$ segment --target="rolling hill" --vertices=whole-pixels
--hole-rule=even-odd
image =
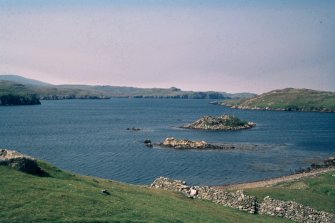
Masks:
[[[231,94],[224,92],[220,92],[210,91],[206,92],[190,91],[184,91],[176,87],[166,88],[142,88],[118,86],[100,85],[53,85],[15,75],[0,75],[0,88],[8,87],[9,83],[14,86],[16,84],[24,85],[26,89],[40,96],[40,98],[45,100],[66,99],[97,99],[120,98],[165,98],[188,99],[219,99],[240,98],[251,97],[255,94],[249,93],[243,93]],[[7,81],[5,85],[2,81]]]

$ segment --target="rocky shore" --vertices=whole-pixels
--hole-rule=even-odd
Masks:
[[[249,122],[244,120],[242,120],[234,116],[228,115],[222,115],[220,116],[204,116],[193,123],[182,126],[182,128],[196,129],[209,130],[235,130],[248,129],[253,127],[257,125],[253,122]]]
[[[193,141],[186,139],[176,139],[172,137],[170,137],[163,140],[165,141],[156,145],[158,146],[176,149],[186,149],[207,150],[231,150],[236,149],[245,150],[256,149],[257,145],[249,144],[244,144],[246,145],[240,144],[211,144],[205,141]]]

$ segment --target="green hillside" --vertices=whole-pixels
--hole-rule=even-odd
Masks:
[[[18,222],[242,222],[291,222],[284,219],[250,214],[206,201],[187,198],[182,194],[139,186],[125,184],[105,179],[75,175],[61,170],[44,162],[39,161],[38,163],[43,170],[47,172],[50,176],[46,177],[41,177],[17,171],[6,166],[0,166],[0,182],[1,186],[0,201],[0,222],[4,223],[9,222],[13,223]],[[108,191],[110,195],[100,192],[104,189]]]
[[[276,110],[297,111],[315,111],[328,112],[335,111],[335,93],[333,92],[319,91],[307,89],[302,89],[286,88],[288,89],[276,90],[256,96],[252,98],[237,100],[227,100],[221,103],[223,105],[228,106],[233,108],[244,109]]]

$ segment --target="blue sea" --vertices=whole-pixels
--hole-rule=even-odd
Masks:
[[[113,99],[109,100],[76,100],[42,101],[42,105],[34,106],[0,106],[0,148],[13,149],[47,161],[63,169],[86,175],[96,176],[136,184],[150,184],[156,177],[163,176],[186,180],[189,184],[204,185],[221,185],[242,182],[246,182],[276,177],[292,173],[296,169],[308,167],[311,163],[320,161],[327,157],[335,154],[335,113],[292,112],[276,111],[256,111],[238,110],[210,104],[208,100],[148,99]],[[226,143],[249,144],[257,145],[257,149],[251,150],[212,151],[178,150],[163,148],[150,148],[145,146],[143,141],[148,138],[154,143],[162,142],[167,137],[184,138],[192,140],[202,140],[213,143]],[[234,131],[209,131],[182,129],[180,126],[194,121],[204,115],[220,115],[229,114],[257,123],[256,127],[248,130]],[[142,131],[129,131],[125,129],[134,127]]]

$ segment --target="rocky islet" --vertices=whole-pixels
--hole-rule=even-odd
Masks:
[[[226,115],[216,116],[204,116],[194,122],[193,123],[182,126],[182,128],[194,129],[209,130],[236,130],[249,129],[257,125],[256,124],[256,123],[243,120],[240,119],[232,115],[228,115],[224,114]]]
[[[258,145],[248,144],[212,144],[205,141],[193,141],[186,139],[177,139],[173,137],[168,137],[162,142],[156,145],[161,147],[177,149],[182,149],[209,150],[231,150],[236,149],[245,150],[256,149]]]

